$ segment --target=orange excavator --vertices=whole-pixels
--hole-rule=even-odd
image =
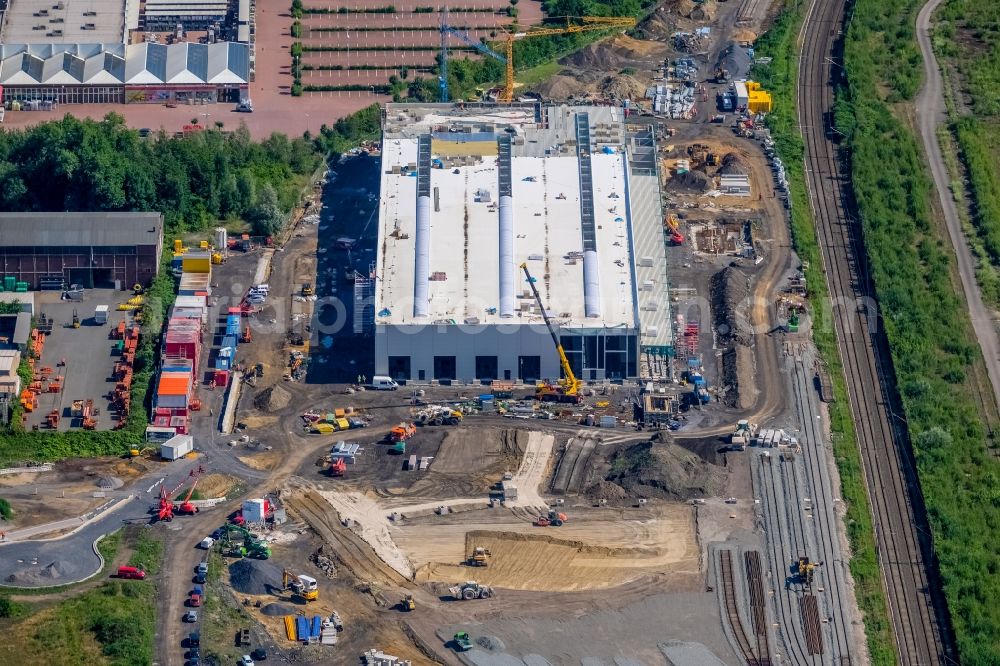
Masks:
[[[345,476],[346,470],[346,460],[342,457],[338,457],[330,464],[328,469],[331,477],[341,477]]]

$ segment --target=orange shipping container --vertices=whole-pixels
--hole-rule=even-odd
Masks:
[[[187,395],[189,388],[189,375],[186,373],[162,373],[157,392],[160,395]]]

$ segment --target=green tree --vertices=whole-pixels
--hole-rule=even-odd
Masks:
[[[275,234],[283,227],[284,218],[278,203],[277,193],[270,184],[266,184],[261,189],[253,206],[247,213],[247,219],[257,234],[270,236]]]

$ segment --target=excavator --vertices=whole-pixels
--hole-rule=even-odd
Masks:
[[[316,578],[304,575],[296,575],[285,568],[282,573],[283,585],[283,589],[291,589],[293,593],[306,601],[316,601],[319,597],[319,592]]]
[[[536,388],[536,399],[546,402],[552,402],[578,404],[583,400],[578,393],[581,383],[574,374],[562,345],[545,309],[538,290],[526,264],[522,263],[520,267],[524,273],[539,307],[546,325],[554,343],[560,360],[563,377],[556,385],[547,381],[539,383]]]

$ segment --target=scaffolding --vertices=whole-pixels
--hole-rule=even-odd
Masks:
[[[353,333],[357,335],[372,334],[374,330],[375,272],[374,263],[369,266],[368,275],[363,275],[359,272],[355,272],[354,289]]]

